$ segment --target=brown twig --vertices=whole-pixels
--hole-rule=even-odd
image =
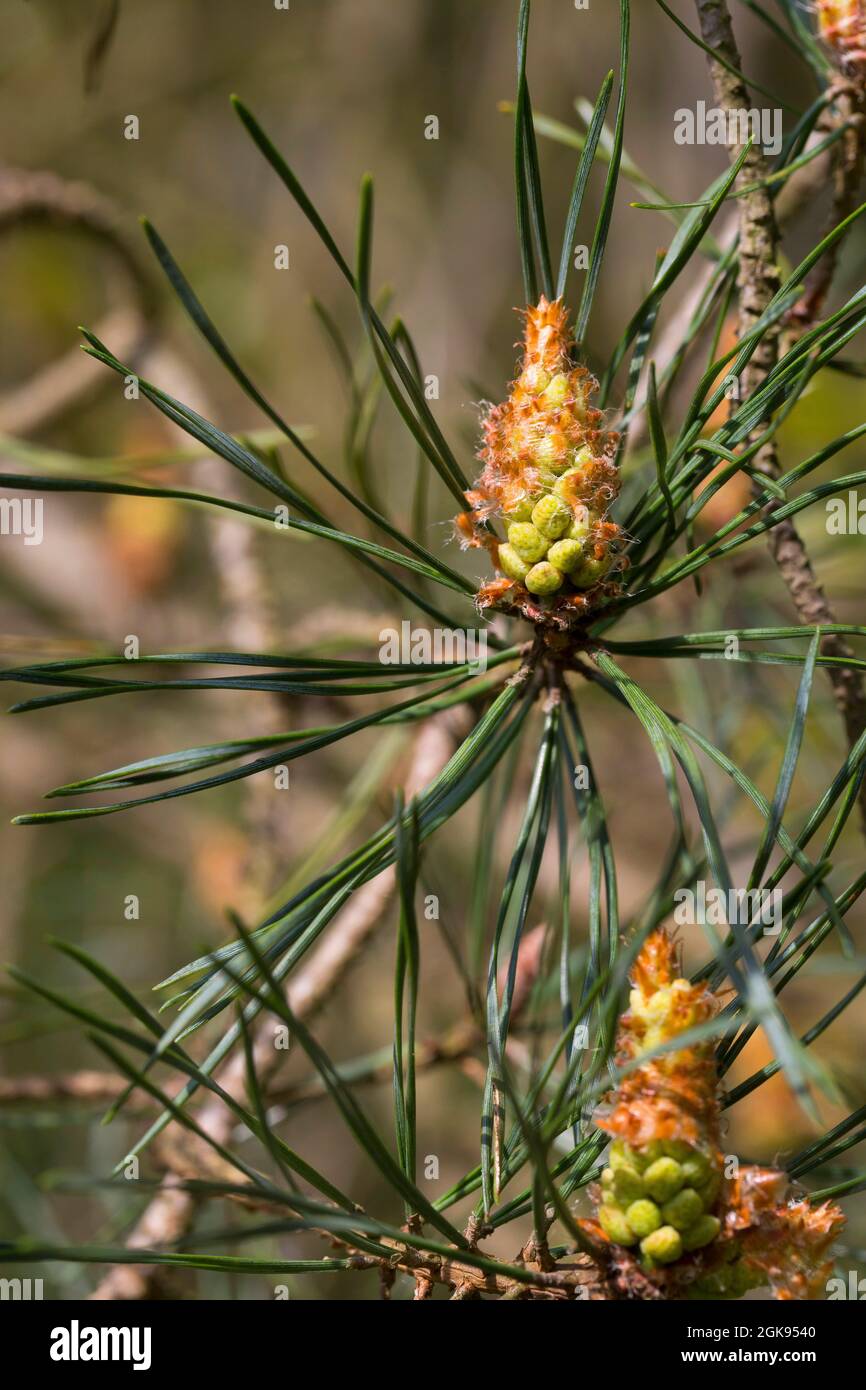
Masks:
[[[506,1272],[489,1272],[461,1260],[458,1253],[453,1257],[434,1258],[417,1251],[395,1247],[395,1256],[388,1267],[412,1276],[416,1282],[416,1297],[429,1298],[436,1283],[450,1288],[458,1299],[481,1297],[482,1293],[499,1297],[518,1298],[609,1300],[614,1296],[614,1291],[605,1271],[588,1256],[578,1253],[559,1263],[548,1260],[548,1269],[525,1264],[525,1279],[519,1280]],[[358,1267],[377,1268],[381,1262],[370,1256],[358,1256]],[[393,1243],[385,1238],[384,1245]],[[334,1244],[345,1244],[337,1239]]]
[[[864,139],[864,119],[866,115],[866,85],[837,75],[830,86],[827,119],[824,123],[827,133],[841,129],[842,133],[831,155],[832,204],[823,236],[830,233],[855,210],[858,194],[863,177],[866,146]],[[819,318],[832,285],[844,239],[836,239],[824,253],[806,278],[802,295],[788,312],[784,346],[791,344]]]
[[[123,1078],[113,1074],[87,1070],[56,1076],[20,1076],[0,1079],[0,1105],[32,1105],[74,1102],[95,1106],[112,1104],[124,1091],[127,1084]],[[149,1108],[153,1103],[146,1097],[141,1097],[142,1108]]]
[[[754,142],[746,155],[740,179],[751,187],[739,200],[740,224],[738,290],[739,294],[738,337],[744,338],[754,327],[781,284],[778,257],[778,230],[772,197],[765,182],[768,171],[762,149]],[[792,521],[788,518],[767,531],[769,549],[803,624],[814,627],[834,624],[835,614],[814,572],[807,549]],[[717,104],[727,112],[749,111],[752,103],[744,81],[732,69],[743,69],[726,0],[695,0],[703,39],[729,66],[710,58],[710,69]],[[850,746],[866,731],[866,694],[861,676],[855,668],[831,665],[826,668]],[[758,388],[778,360],[779,328],[773,326],[762,337],[742,376],[741,386],[746,396]],[[780,474],[776,441],[771,438],[754,457],[754,468],[774,479]],[[833,634],[822,639],[822,653],[849,660],[854,654],[845,639]],[[859,799],[863,827],[866,831],[866,782]],[[730,154],[733,159],[742,147],[733,147]]]

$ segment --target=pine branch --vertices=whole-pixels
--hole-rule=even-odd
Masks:
[[[739,296],[738,339],[742,339],[752,331],[781,283],[778,259],[779,236],[772,196],[765,181],[769,171],[762,150],[755,142],[746,156],[741,178],[751,189],[739,199],[740,233],[738,287]],[[793,521],[787,518],[768,532],[768,546],[803,625],[822,627],[836,622],[834,611],[816,576],[808,551]],[[717,104],[727,112],[747,111],[753,106],[745,82],[733,69],[743,69],[726,0],[695,0],[702,38],[724,61],[708,60]],[[860,673],[853,667],[832,665],[826,669],[851,748],[866,730],[866,690]],[[761,339],[740,381],[746,396],[759,388],[779,358],[779,327],[773,325]],[[766,442],[754,457],[753,468],[774,480],[781,474],[775,437]],[[822,650],[827,655],[849,660],[854,653],[844,638],[833,634],[823,639]],[[858,796],[862,823],[866,834],[866,782]],[[850,196],[850,183],[858,160],[843,181],[844,196]],[[734,146],[730,151],[732,161],[740,151]],[[756,481],[753,488],[760,493],[760,483]],[[823,276],[828,258],[821,263]]]
[[[375,932],[396,889],[396,870],[391,867],[359,890],[335,920],[325,941],[289,983],[286,999],[297,1017],[305,1021],[321,1008],[336,989],[352,961]],[[140,1219],[126,1244],[133,1249],[168,1248],[178,1243],[190,1230],[199,1204],[193,1194],[177,1191],[177,1174],[170,1173]],[[407,779],[407,793],[410,797],[448,761],[460,726],[445,713],[427,721],[418,734]],[[162,1267],[119,1265],[110,1270],[91,1297],[96,1300],[144,1300],[153,1297],[162,1283]],[[272,1022],[266,1015],[254,1037],[254,1062],[261,1089],[266,1092],[284,1055],[273,1046]],[[236,1121],[230,1110],[216,1097],[204,1104],[198,1118],[204,1130],[221,1144],[228,1144]],[[246,1090],[246,1067],[243,1052],[236,1052],[217,1078],[224,1091],[241,1100]],[[203,1171],[210,1170],[213,1153],[202,1143],[197,1146]],[[174,1159],[180,1171],[188,1171],[188,1146],[183,1144]],[[163,1146],[162,1161],[172,1163],[172,1155]]]

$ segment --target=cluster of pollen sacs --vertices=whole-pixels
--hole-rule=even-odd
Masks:
[[[832,1268],[827,1253],[844,1220],[832,1201],[814,1205],[792,1193],[786,1175],[775,1170],[728,1162],[720,1147],[721,1098],[712,1040],[684,1041],[683,1047],[669,1047],[673,1040],[709,1021],[720,1009],[719,997],[703,983],[692,984],[681,974],[677,948],[666,931],[657,928],[644,943],[633,968],[629,1008],[620,1021],[616,1062],[625,1069],[621,1083],[596,1114],[596,1124],[613,1138],[598,1188],[596,1222],[582,1222],[627,1258],[670,1297],[739,1298],[750,1289],[769,1285],[778,1299],[820,1297]]]
[[[607,1237],[621,1246],[638,1246],[646,1269],[671,1264],[687,1253],[707,1246],[718,1237],[722,1224],[716,1212],[722,1181],[722,1159],[717,1140],[717,1114],[712,1076],[700,1048],[663,1053],[637,1070],[620,1091],[612,1114],[599,1117],[600,1126],[617,1135],[610,1148],[609,1165],[602,1173],[598,1220]],[[620,1051],[630,1062],[711,1017],[716,1005],[712,993],[673,974],[674,966],[666,939],[652,939],[639,958],[620,1040]],[[652,1095],[659,1103],[647,1104]]]
[[[619,476],[612,460],[618,437],[602,428],[603,415],[590,404],[597,385],[585,367],[574,365],[566,311],[561,302],[542,300],[526,310],[522,366],[505,403],[489,408],[484,422],[483,471],[467,498],[471,509],[457,518],[458,533],[465,544],[488,546],[502,578],[482,587],[479,599],[483,607],[506,598],[516,603],[544,601],[579,614],[592,607],[613,570],[621,565],[622,531],[606,517],[619,491]],[[494,540],[486,522],[502,522],[506,540]]]
[[[866,0],[817,0],[816,8],[817,28],[819,36],[833,57],[835,65],[841,72],[854,76],[866,77]]]

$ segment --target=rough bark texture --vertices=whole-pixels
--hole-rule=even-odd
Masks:
[[[826,135],[841,127],[847,127],[833,150],[834,156],[830,180],[833,188],[833,198],[826,235],[855,210],[863,176],[866,151],[863,136],[864,117],[866,113],[866,89],[840,76],[832,86],[832,102],[825,113],[821,124],[822,134]],[[789,312],[789,334],[783,335],[786,344],[812,324],[821,314],[835,274],[843,241],[836,240],[807,276],[803,295]]]

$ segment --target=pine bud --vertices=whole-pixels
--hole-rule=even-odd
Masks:
[[[665,1222],[681,1232],[685,1231],[704,1216],[704,1210],[701,1198],[693,1188],[684,1188],[662,1206],[662,1216]]]
[[[626,1209],[625,1215],[629,1225],[639,1238],[648,1236],[662,1226],[662,1217],[658,1206],[652,1201],[645,1198],[633,1202]]]
[[[651,1264],[669,1264],[679,1259],[683,1251],[683,1243],[679,1232],[669,1225],[662,1225],[646,1237],[640,1243],[640,1248],[642,1253]]]
[[[532,458],[540,467],[549,469],[555,474],[560,474],[568,465],[568,443],[563,433],[557,430],[543,436],[533,444],[531,451]]]
[[[711,1167],[705,1156],[692,1148],[691,1153],[673,1155],[681,1162],[685,1183],[696,1188],[709,1181],[712,1173]]]
[[[520,498],[513,503],[504,513],[506,521],[523,523],[530,521],[534,503],[533,499],[527,494],[523,494]]]
[[[537,562],[545,556],[548,548],[548,541],[531,522],[518,522],[508,525],[508,542],[522,559],[530,564]]]
[[[570,510],[564,503],[552,495],[547,495],[538,501],[532,512],[532,522],[542,535],[552,541],[561,537],[571,524],[572,518]]]
[[[632,1230],[624,1214],[617,1208],[611,1205],[604,1204],[599,1209],[598,1217],[601,1227],[611,1240],[620,1245],[627,1246],[635,1244],[637,1240],[637,1236]]]
[[[611,1146],[610,1155],[610,1166],[615,1169],[621,1166],[627,1166],[638,1168],[639,1159],[636,1153],[625,1143],[621,1140],[615,1140]]]
[[[661,1144],[662,1153],[676,1160],[683,1165],[695,1158],[699,1158],[693,1146],[684,1141],[676,1139],[672,1140],[663,1140]]]
[[[684,1175],[681,1165],[675,1160],[669,1157],[662,1157],[648,1167],[643,1176],[646,1189],[653,1198],[659,1202],[666,1202],[678,1192],[684,1183]]]
[[[645,1192],[644,1185],[640,1175],[635,1168],[626,1165],[622,1165],[613,1171],[613,1194],[619,1204],[625,1206],[643,1197]]]
[[[717,1170],[713,1169],[705,1181],[697,1185],[697,1189],[706,1209],[710,1210],[717,1199],[721,1186],[721,1176]]]
[[[526,588],[532,593],[541,596],[551,595],[561,588],[563,581],[563,575],[551,564],[546,561],[542,561],[531,568],[525,579]]]
[[[609,557],[596,557],[584,556],[584,557],[575,577],[582,587],[590,588],[604,578],[610,568],[611,561]]]
[[[720,1219],[712,1215],[704,1214],[685,1231],[681,1236],[684,1251],[690,1251],[700,1249],[710,1244],[720,1232],[721,1226]]]
[[[547,560],[563,573],[570,574],[579,566],[583,557],[583,548],[578,540],[566,538],[555,542],[548,551]]]
[[[553,376],[543,392],[542,397],[546,405],[553,407],[561,407],[571,400],[573,393],[569,376],[561,372]]]
[[[524,582],[530,570],[531,566],[523,560],[515,548],[509,544],[499,546],[498,557],[499,567],[508,578],[518,582]]]

